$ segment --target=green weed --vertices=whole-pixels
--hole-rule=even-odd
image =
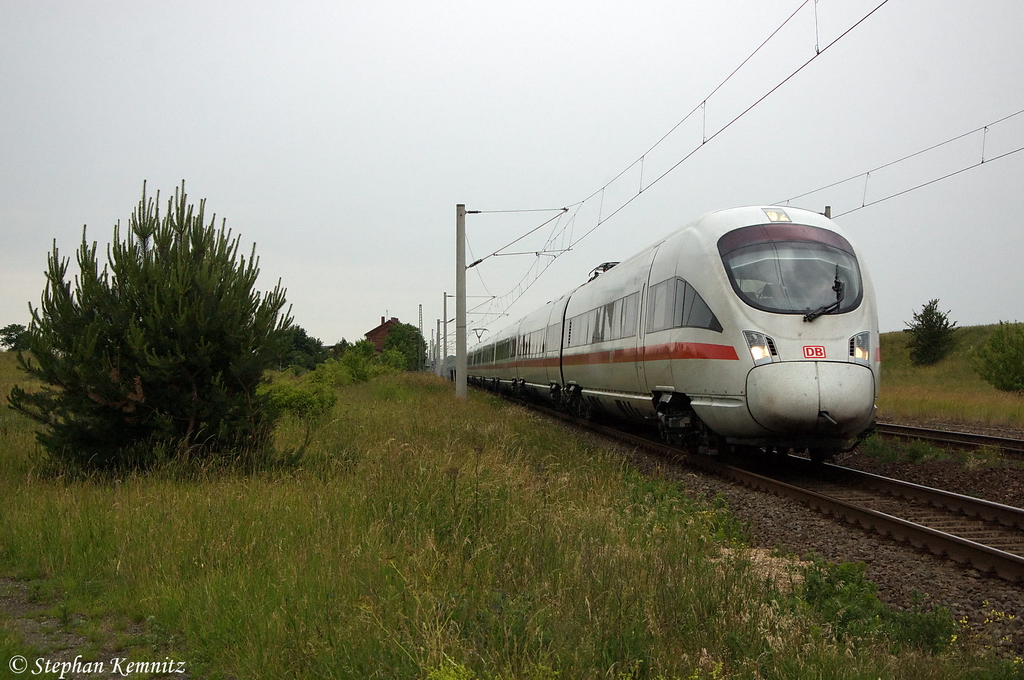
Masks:
[[[5,510],[0,516],[0,574],[38,576],[38,599],[95,620],[108,616],[144,624],[139,638],[123,642],[185,659],[195,677],[547,679],[552,678],[967,678],[965,669],[978,662],[948,644],[929,647],[937,623],[904,622],[876,607],[858,573],[820,571],[819,584],[806,595],[794,590],[791,571],[765,574],[745,546],[746,531],[720,500],[691,499],[676,482],[635,473],[618,452],[576,438],[559,426],[474,391],[467,402],[456,400],[450,385],[429,375],[408,374],[337,388],[337,402],[314,430],[303,456],[287,467],[205,469],[186,476],[164,470],[105,479],[42,477],[24,463],[0,463]],[[284,421],[275,436],[291,442],[305,438],[303,423]],[[3,453],[19,462],[28,452]],[[886,624],[870,625],[871,611]]]
[[[877,587],[866,578],[866,565],[862,563],[829,564],[815,559],[805,572],[800,601],[821,615],[824,620],[829,622],[836,634],[844,638],[883,637],[899,648],[937,653],[949,647],[957,625],[949,611],[941,607],[927,612],[916,605],[913,610],[901,611],[889,608],[877,598]]]

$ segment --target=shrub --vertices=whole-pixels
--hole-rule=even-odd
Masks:
[[[913,323],[907,322],[908,328],[904,331],[911,334],[912,338],[908,344],[912,363],[916,365],[931,365],[943,358],[952,349],[956,322],[950,323],[948,317],[949,312],[942,313],[938,309],[938,299],[933,299],[925,305],[920,313],[913,312]]]
[[[10,405],[43,425],[37,439],[53,457],[86,469],[144,467],[153,462],[153,450],[207,457],[216,452],[261,451],[274,422],[255,393],[265,369],[275,364],[286,348],[286,332],[292,319],[279,313],[286,301],[280,283],[265,296],[253,290],[259,271],[254,249],[248,258],[238,255],[239,239],[223,226],[215,230],[215,217],[204,225],[204,200],[197,209],[187,202],[183,182],[162,218],[156,201],[146,196],[145,184],[140,202],[130,218],[127,239],[121,240],[119,223],[107,252],[107,264],[99,268],[96,243],[83,240],[76,256],[80,271],[73,283],[66,280],[69,260],[60,256],[56,243],[48,259],[47,286],[24,339],[32,358],[18,357],[22,368],[46,386],[30,394],[16,385],[9,396]]]
[[[268,407],[276,414],[289,413],[302,420],[312,420],[326,413],[336,404],[337,396],[331,387],[324,383],[307,380],[302,384],[284,380],[279,380],[259,387],[257,391],[264,399]]]
[[[341,365],[345,367],[354,382],[363,382],[385,373],[404,369],[406,364],[406,357],[395,349],[388,349],[378,355],[373,344],[368,340],[364,339],[349,346],[340,361]]]
[[[975,354],[974,367],[979,376],[1000,391],[1024,393],[1024,324],[1004,322],[1000,321],[999,326],[988,340]]]
[[[325,385],[331,387],[341,387],[355,382],[348,368],[338,360],[331,358],[318,365],[307,377],[310,382]]]

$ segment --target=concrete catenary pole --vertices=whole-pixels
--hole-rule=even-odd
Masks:
[[[434,372],[439,378],[442,374],[442,368],[441,361],[442,349],[440,345],[441,339],[441,322],[438,318],[436,325],[435,343],[434,352]]]
[[[445,291],[443,301],[443,328],[442,363],[442,375],[447,379],[450,377],[447,373],[448,339],[448,320],[447,303],[448,295]]]
[[[467,354],[466,286],[465,233],[465,220],[466,210],[464,204],[457,204],[456,217],[457,244],[456,251],[456,352],[455,385],[456,397],[463,400],[467,399]]]

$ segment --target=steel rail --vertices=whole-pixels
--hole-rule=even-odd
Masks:
[[[646,438],[594,423],[544,407],[514,399],[518,403],[581,427],[659,454],[757,490],[801,501],[817,511],[924,550],[987,574],[993,574],[1008,581],[1024,583],[1024,557],[811,490],[721,462]],[[1024,528],[1024,510],[873,475],[862,477],[862,484],[875,486],[895,495],[909,498],[985,520],[999,522],[1011,527]],[[845,476],[867,474],[836,466],[823,466],[824,470]]]
[[[962,432],[941,430],[879,422],[876,426],[876,430],[879,434],[907,439],[916,439],[960,446],[966,446],[977,447],[990,446],[1015,455],[1024,455],[1024,440]]]
[[[895,497],[920,502],[934,507],[1010,528],[1024,529],[1024,509],[921,485],[910,482],[883,477],[875,474],[831,464],[824,464],[822,475],[828,477],[834,481],[840,479],[874,490],[890,494]]]

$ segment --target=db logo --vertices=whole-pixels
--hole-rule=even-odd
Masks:
[[[826,358],[826,351],[824,346],[803,346],[803,353],[805,359],[822,359]]]

